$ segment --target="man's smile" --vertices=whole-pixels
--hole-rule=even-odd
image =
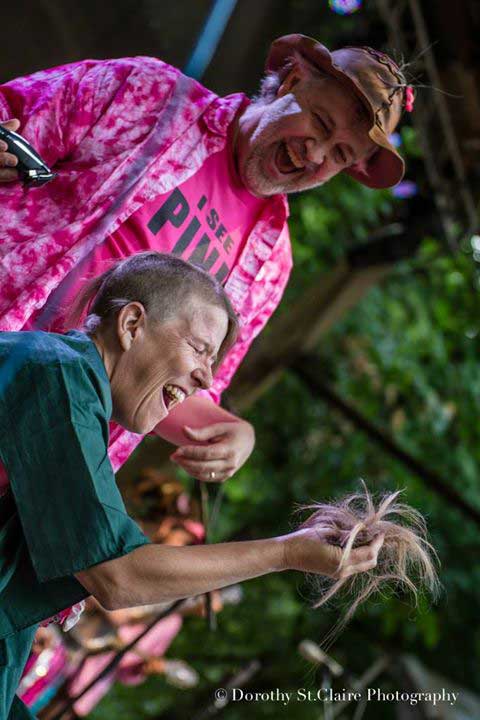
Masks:
[[[282,174],[291,174],[299,171],[303,172],[305,170],[305,166],[298,154],[288,142],[282,140],[278,145],[275,155],[275,163],[278,171]]]

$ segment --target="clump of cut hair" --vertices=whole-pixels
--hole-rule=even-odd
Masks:
[[[102,274],[86,282],[67,320],[69,326],[77,327],[83,323],[83,329],[87,334],[92,335],[115,319],[122,307],[131,302],[138,302],[142,304],[148,316],[155,322],[165,322],[178,315],[180,309],[192,306],[201,301],[224,310],[228,318],[228,330],[218,354],[217,365],[235,341],[238,333],[239,323],[238,318],[221,284],[205,270],[175,256],[152,251],[135,254],[123,260],[114,263]]]
[[[410,592],[417,605],[419,592],[429,592],[433,598],[437,598],[440,587],[436,568],[439,563],[436,551],[427,539],[426,519],[415,509],[397,500],[402,491],[386,493],[374,499],[362,481],[363,492],[353,493],[333,503],[317,503],[300,507],[300,511],[306,510],[313,511],[300,528],[313,528],[328,543],[339,547],[343,550],[338,571],[346,564],[353,549],[368,544],[379,535],[384,534],[384,542],[379,552],[376,568],[341,579],[317,578],[320,599],[315,603],[314,608],[321,607],[341,591],[344,596],[349,596],[349,605],[343,617],[337,624],[331,634],[330,639],[350,620],[360,604],[373,594],[390,589],[394,593]]]

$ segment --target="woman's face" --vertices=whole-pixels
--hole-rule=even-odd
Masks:
[[[139,433],[149,433],[177,405],[200,388],[207,389],[212,384],[212,367],[228,331],[228,318],[224,309],[196,300],[175,317],[165,322],[150,321],[141,303],[131,303],[123,308],[118,315],[116,331],[108,343],[99,338],[101,352],[110,378],[113,406],[112,419],[127,429]]]

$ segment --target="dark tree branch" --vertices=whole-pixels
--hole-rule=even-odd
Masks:
[[[403,464],[416,475],[435,493],[472,520],[480,526],[480,510],[469,503],[438,474],[397,444],[390,435],[381,430],[355,408],[319,379],[318,369],[321,360],[315,355],[302,356],[291,366],[291,370],[307,384],[311,393],[322,399],[348,419],[359,429],[391,456]]]

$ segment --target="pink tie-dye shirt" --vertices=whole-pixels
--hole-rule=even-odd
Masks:
[[[240,94],[220,98],[173,67],[153,58],[140,57],[101,61],[89,60],[40,72],[0,85],[0,122],[15,117],[21,121],[20,131],[59,175],[54,181],[40,188],[25,189],[19,182],[0,185],[0,330],[21,330],[46,302],[48,298],[73,267],[147,201],[178,186],[197,171],[208,157],[225,146],[228,128],[246,97]],[[256,335],[261,331],[280,301],[291,270],[291,254],[287,224],[288,207],[284,196],[271,197],[253,228],[225,286],[242,323],[239,339],[218,370],[210,395],[217,403]],[[141,440],[141,436],[122,430],[112,433],[109,453],[114,469],[118,469]],[[49,320],[39,316],[39,327]]]

